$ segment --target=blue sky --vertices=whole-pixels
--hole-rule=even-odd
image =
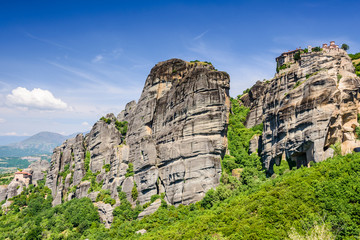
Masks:
[[[338,44],[347,43],[350,47],[349,52],[360,52],[359,14],[360,2],[331,0],[324,1],[144,1],[19,1],[0,1],[0,135],[32,135],[41,131],[49,131],[67,134],[89,130],[93,123],[103,115],[110,112],[117,114],[123,109],[126,103],[139,98],[146,78],[152,67],[158,62],[173,58],[180,58],[188,61],[197,59],[212,62],[217,69],[228,72],[231,77],[231,95],[236,96],[259,80],[267,79],[273,77],[275,70],[275,59],[281,52],[309,45],[316,46],[334,39]]]

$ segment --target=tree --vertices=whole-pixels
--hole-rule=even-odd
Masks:
[[[300,52],[298,52],[294,54],[294,60],[297,61],[301,59]]]
[[[345,50],[346,52],[349,48],[349,46],[348,45],[344,43],[343,45],[342,43],[341,49]]]

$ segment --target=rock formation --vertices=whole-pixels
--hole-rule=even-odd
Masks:
[[[150,215],[158,210],[158,209],[161,205],[161,199],[158,199],[156,200],[152,203],[138,215],[138,219],[141,219],[146,216]]]
[[[24,181],[20,180],[23,178],[19,178],[13,177],[15,178],[11,181],[9,185],[0,185],[0,202],[4,200],[6,200],[18,195],[23,191],[24,187],[27,187],[29,183],[36,185],[39,180],[43,180],[46,172],[48,170],[50,163],[44,160],[41,160],[34,162],[27,168],[22,171],[31,175],[31,181]]]
[[[245,105],[251,109],[246,122],[247,128],[263,123],[264,125],[259,152],[267,169],[271,175],[273,165],[280,163],[281,159],[286,159],[295,166],[308,165],[310,161],[318,162],[332,156],[334,150],[329,147],[337,142],[341,143],[342,153],[348,153],[360,146],[360,142],[356,140],[355,129],[358,125],[360,79],[355,74],[351,60],[345,51],[341,49],[335,49],[330,51],[306,53],[301,54],[301,59],[282,70],[272,79],[268,81],[258,82],[251,88],[249,93],[240,98]],[[251,145],[257,144],[255,139]]]
[[[202,199],[206,191],[219,185],[221,170],[221,158],[225,152],[227,144],[226,136],[230,104],[229,97],[229,76],[226,72],[217,71],[211,64],[199,62],[191,63],[178,59],[172,59],[167,61],[158,63],[151,71],[146,80],[144,88],[138,103],[134,101],[127,104],[124,110],[116,117],[112,114],[107,115],[96,123],[90,132],[84,137],[81,133],[72,139],[67,140],[60,146],[54,149],[50,168],[48,172],[46,184],[52,191],[54,199],[53,206],[73,197],[89,197],[96,201],[96,192],[108,190],[112,198],[118,201],[118,190],[125,192],[128,200],[134,205],[137,201],[141,204],[150,201],[151,195],[165,193],[166,202],[176,205],[192,203]],[[137,192],[137,198],[133,196],[133,191]]]

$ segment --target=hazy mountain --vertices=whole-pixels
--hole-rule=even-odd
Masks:
[[[41,132],[32,136],[23,138],[18,138],[20,142],[9,144],[4,146],[0,146],[0,157],[19,157],[31,155],[46,154],[51,154],[54,148],[58,146],[63,143],[66,139],[74,137],[77,133],[66,136],[57,133],[47,132]],[[6,139],[8,142],[10,138]],[[15,140],[17,138],[12,138]]]
[[[0,146],[2,146],[11,144],[19,142],[24,140],[30,137],[28,136],[0,136]]]

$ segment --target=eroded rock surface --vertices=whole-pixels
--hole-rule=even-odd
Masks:
[[[138,200],[140,204],[150,201],[151,195],[165,193],[166,201],[174,205],[192,203],[202,199],[206,191],[217,186],[220,180],[221,168],[220,160],[226,149],[227,143],[226,136],[230,104],[229,97],[229,74],[217,70],[209,63],[191,63],[178,59],[172,59],[167,61],[158,63],[151,71],[145,83],[144,89],[138,102],[133,101],[127,104],[125,108],[116,118],[113,114],[109,114],[97,122],[85,137],[81,134],[72,139],[68,140],[54,150],[50,168],[48,172],[46,184],[52,191],[55,206],[64,200],[76,197],[89,197],[96,199],[93,191],[99,191],[98,187],[109,190],[112,198],[118,200],[118,190],[125,192],[128,200],[134,205]],[[125,137],[121,134],[125,132],[123,125],[128,121],[128,129]],[[133,193],[134,188],[137,192],[137,198]]]
[[[152,214],[158,210],[161,205],[161,199],[158,199],[156,200],[152,203],[143,211],[138,215],[138,219],[142,219],[144,217]]]
[[[94,205],[98,207],[99,216],[102,223],[103,222],[106,228],[110,228],[111,224],[113,221],[113,209],[111,205],[110,204],[106,204],[102,202],[98,202]]]
[[[140,203],[148,202],[152,195],[165,192],[167,201],[172,204],[187,204],[201,200],[206,191],[218,185],[220,179],[221,167],[220,160],[225,151],[227,142],[226,136],[229,110],[229,77],[227,73],[216,71],[210,64],[193,64],[177,59],[173,59],[158,64],[152,69],[146,81],[145,86],[134,113],[134,118],[130,120],[127,142],[130,148],[129,155],[129,161],[134,163],[134,178],[138,187]]]
[[[358,125],[357,118],[359,111],[359,94],[360,80],[355,74],[351,60],[344,50],[339,49],[326,52],[317,52],[302,54],[299,62],[292,64],[289,69],[281,70],[271,81],[258,82],[251,88],[250,92],[242,97],[244,105],[251,109],[246,122],[248,128],[264,122],[264,129],[262,137],[261,154],[266,168],[271,174],[273,164],[279,164],[282,158],[288,158],[295,166],[308,165],[310,161],[318,162],[332,156],[332,149],[328,147],[340,141],[343,153],[348,153],[360,145],[355,136],[355,129]]]

